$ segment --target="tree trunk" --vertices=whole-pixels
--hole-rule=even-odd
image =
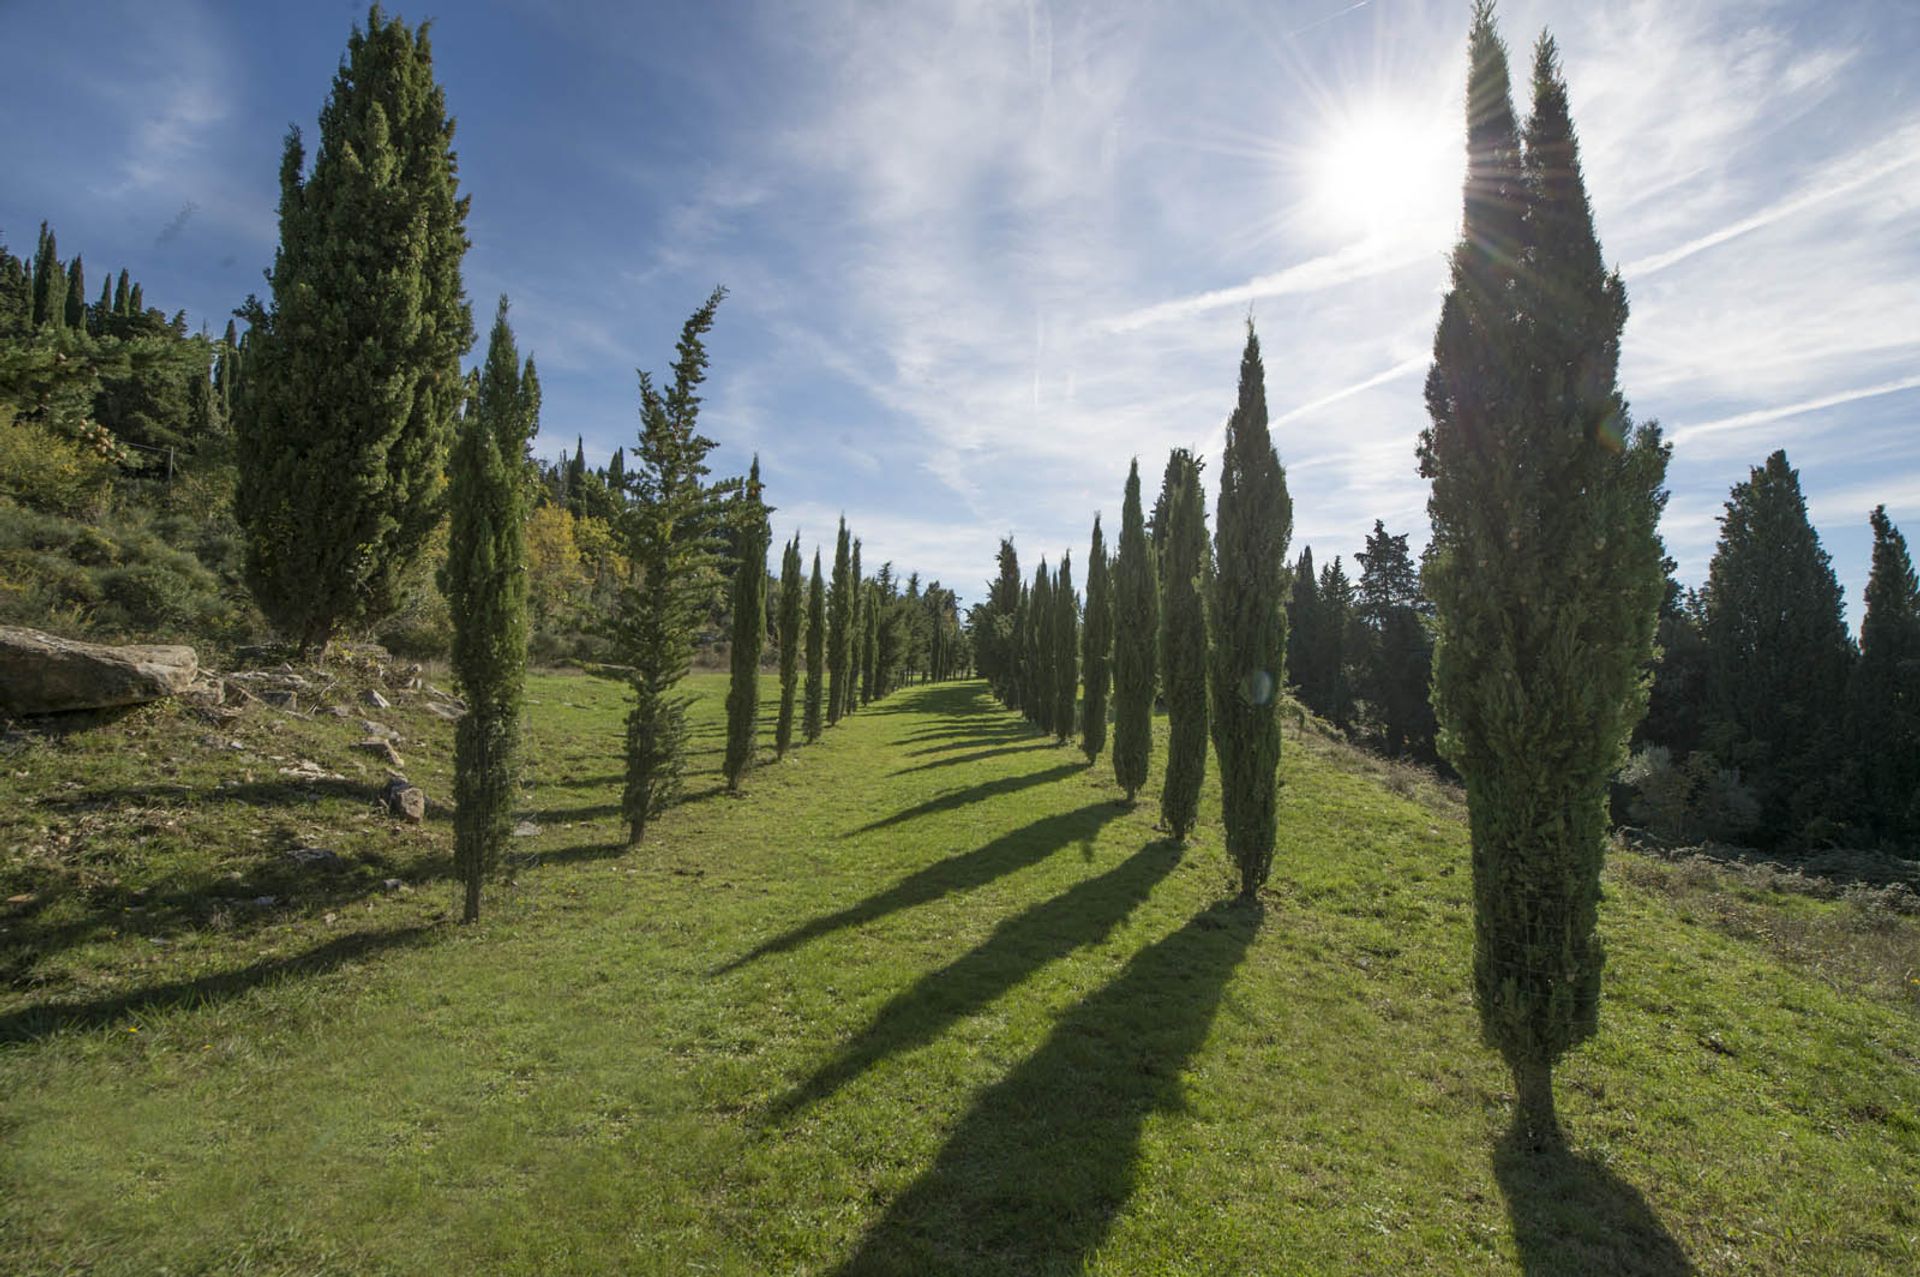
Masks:
[[[481,875],[477,866],[469,865],[467,869],[465,888],[465,900],[462,924],[478,922],[480,915],[481,891]]]
[[[1517,1094],[1515,1117],[1516,1125],[1534,1151],[1543,1151],[1561,1144],[1562,1137],[1558,1122],[1552,1086],[1551,1065],[1543,1061],[1526,1061],[1513,1066]]]

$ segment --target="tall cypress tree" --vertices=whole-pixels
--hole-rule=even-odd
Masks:
[[[1053,580],[1044,558],[1037,567],[1031,595],[1028,645],[1031,689],[1029,719],[1044,732],[1052,733],[1057,703],[1057,686],[1054,675],[1055,653],[1053,636],[1056,617]]]
[[[1084,692],[1082,747],[1091,765],[1105,747],[1107,734],[1107,711],[1113,642],[1113,606],[1110,567],[1101,529],[1100,518],[1096,513],[1090,545],[1083,636]]]
[[[1318,592],[1318,650],[1311,660],[1324,679],[1324,705],[1317,710],[1330,722],[1344,730],[1351,726],[1353,719],[1353,696],[1350,672],[1353,640],[1357,626],[1353,588],[1339,555],[1321,570]]]
[[[1032,607],[1030,587],[1023,580],[1015,606],[1008,647],[1010,665],[1009,680],[1013,695],[1010,707],[1020,711],[1030,722],[1033,718],[1029,646]]]
[[[1138,462],[1132,461],[1124,495],[1122,525],[1115,563],[1114,716],[1113,762],[1116,782],[1123,790],[1130,805],[1146,781],[1150,762],[1160,608],[1157,560],[1147,536],[1143,515]]]
[[[851,669],[853,607],[853,584],[851,577],[850,539],[843,515],[839,523],[828,605],[831,621],[828,643],[828,670],[829,680],[827,726],[835,725],[844,714],[848,693],[848,680]]]
[[[771,536],[756,453],[738,505],[736,532],[739,556],[733,573],[730,681],[727,702],[728,737],[723,764],[729,791],[738,793],[742,779],[755,763],[758,725],[759,691],[759,666],[766,633],[766,559]]]
[[[1217,502],[1214,563],[1208,620],[1211,633],[1211,727],[1220,769],[1227,851],[1239,868],[1242,898],[1252,899],[1268,877],[1274,852],[1281,738],[1278,711],[1287,644],[1285,555],[1291,535],[1292,509],[1284,472],[1270,437],[1260,347],[1250,319],[1239,375],[1238,402],[1228,421]]]
[[[1434,729],[1430,700],[1431,643],[1423,619],[1426,608],[1406,535],[1388,534],[1378,519],[1364,549],[1356,556],[1363,568],[1357,590],[1359,632],[1364,638],[1364,650],[1355,654],[1360,676],[1360,695],[1371,707],[1387,753],[1397,757],[1409,751],[1424,755],[1432,749]]]
[[[996,557],[997,575],[988,585],[987,597],[977,625],[976,660],[980,674],[987,678],[997,698],[1009,708],[1018,708],[1017,662],[1014,644],[1014,619],[1023,583],[1013,538],[1002,538]]]
[[[1165,510],[1166,538],[1163,548],[1163,584],[1160,651],[1164,664],[1163,683],[1169,719],[1169,747],[1161,801],[1161,823],[1176,841],[1183,843],[1195,826],[1206,763],[1208,736],[1208,629],[1204,606],[1208,590],[1208,545],[1198,464],[1184,449],[1177,449],[1177,475]]]
[[[705,460],[715,441],[698,433],[699,390],[709,365],[703,342],[726,291],[718,287],[684,323],[676,347],[672,386],[660,392],[647,372],[639,375],[642,422],[629,480],[632,499],[623,513],[624,539],[634,571],[616,606],[616,645],[628,666],[635,699],[627,719],[626,776],[622,806],[632,846],[642,842],[648,823],[680,796],[685,764],[687,696],[677,688],[689,668],[700,621],[711,598],[717,573],[717,514]]]
[[[1077,662],[1079,643],[1078,602],[1072,579],[1070,552],[1064,555],[1054,585],[1053,660],[1054,712],[1053,730],[1058,743],[1066,743],[1074,734],[1079,686]]]
[[[51,327],[56,329],[64,325],[66,290],[64,267],[58,256],[57,237],[44,220],[40,225],[39,239],[33,264],[32,283],[32,325],[35,330]]]
[[[67,268],[67,289],[63,306],[63,326],[70,330],[85,331],[87,309],[83,257],[77,254]]]
[[[842,709],[843,715],[855,712],[861,702],[861,681],[865,669],[866,619],[866,591],[861,562],[861,539],[854,537],[850,551],[849,616],[850,633],[847,654],[848,664],[845,699]]]
[[[1861,655],[1853,671],[1851,743],[1860,764],[1867,816],[1877,834],[1889,844],[1910,852],[1920,847],[1920,588],[1904,537],[1880,505],[1869,515],[1874,539],[1864,618],[1860,627]]]
[[[803,580],[799,536],[798,532],[783,552],[776,625],[779,645],[781,698],[776,727],[776,760],[783,760],[792,743],[798,685],[806,590]]]
[[[525,491],[519,477],[528,443],[537,429],[537,404],[524,382],[504,297],[500,299],[485,361],[454,447],[448,555],[442,582],[454,624],[451,667],[468,707],[455,729],[455,863],[464,891],[463,922],[478,920],[484,883],[500,861],[511,826],[529,625],[525,541]]]
[[[827,684],[825,656],[827,629],[825,593],[822,577],[820,550],[816,548],[807,595],[806,648],[806,681],[804,698],[803,737],[808,744],[818,739],[823,729],[823,705]]]
[[[1305,546],[1294,568],[1288,608],[1289,637],[1287,670],[1288,681],[1303,704],[1317,714],[1326,715],[1322,705],[1321,680],[1313,662],[1321,649],[1318,636],[1319,610],[1318,582],[1310,546]]]
[[[1538,45],[1524,153],[1511,109],[1505,53],[1488,0],[1481,0],[1470,37],[1465,214],[1426,388],[1431,423],[1419,445],[1434,534],[1425,572],[1438,619],[1433,692],[1445,754],[1465,778],[1470,812],[1475,903],[1474,987],[1484,1036],[1504,1057],[1517,1083],[1516,1125],[1538,1147],[1559,1137],[1550,1081],[1554,1062],[1595,1031],[1603,955],[1594,931],[1607,829],[1607,786],[1640,714],[1663,580],[1657,527],[1668,451],[1654,426],[1635,428],[1615,381],[1627,300],[1618,276],[1605,270],[1585,195],[1565,91],[1550,39]]]
[[[457,195],[452,123],[433,71],[427,32],[384,17],[376,5],[364,31],[355,29],[320,117],[320,145],[309,175],[298,129],[288,135],[281,168],[280,244],[271,273],[271,304],[252,302],[247,395],[236,421],[238,473],[235,512],[246,535],[248,585],[268,619],[309,654],[322,649],[341,623],[384,617],[397,605],[443,512],[445,461],[465,383],[458,364],[475,336],[461,278],[467,200]],[[137,285],[129,305],[142,306]]]
[[[118,273],[113,302],[113,314],[117,317],[124,317],[131,314],[130,279],[128,270],[123,268]]]
[[[1762,837],[1787,844],[1821,834],[1844,814],[1843,743],[1834,711],[1846,693],[1851,655],[1839,582],[1808,518],[1798,479],[1783,451],[1777,451],[1731,492],[1708,577],[1705,628],[1708,684],[1706,737],[1711,751],[1725,764],[1739,768],[1760,799]]]
[[[869,703],[880,694],[879,682],[882,666],[880,647],[882,635],[881,614],[884,606],[879,592],[870,582],[863,607],[863,633],[861,695],[862,705]]]

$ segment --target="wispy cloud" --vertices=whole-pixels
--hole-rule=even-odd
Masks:
[[[1868,386],[1859,387],[1783,405],[1778,405],[1691,424],[1683,424],[1672,431],[1670,437],[1677,449],[1704,437],[1738,432],[1787,419],[1899,392],[1920,388],[1920,374]]]

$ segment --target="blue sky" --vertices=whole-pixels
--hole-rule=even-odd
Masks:
[[[1175,444],[1217,456],[1250,304],[1265,347],[1269,402],[1295,505],[1295,546],[1351,556],[1376,517],[1424,542],[1424,486],[1414,471],[1422,382],[1458,212],[1466,0],[1017,3],[456,3],[391,6],[411,21],[428,16],[472,209],[466,278],[481,324],[503,290],[545,386],[544,455],[583,438],[596,461],[635,434],[635,367],[665,370],[680,321],[718,281],[732,289],[714,330],[706,425],[730,471],[760,451],[780,534],[828,541],[843,509],[868,550],[977,597],[999,535],[1014,533],[1025,563],[1085,548],[1094,510],[1116,523],[1128,458],[1138,454],[1150,490]],[[1559,39],[1601,239],[1632,299],[1621,381],[1638,417],[1661,419],[1675,444],[1665,536],[1689,583],[1704,579],[1727,489],[1777,446],[1797,465],[1857,627],[1874,503],[1920,536],[1920,79],[1920,6],[1905,0],[1770,3],[1765,0],[1506,0],[1500,18],[1522,80],[1543,24]],[[129,266],[154,302],[218,329],[271,260],[278,153],[288,124],[313,125],[360,4],[182,3],[0,5],[11,54],[0,98],[0,233],[20,253],[46,217],[91,273]]]

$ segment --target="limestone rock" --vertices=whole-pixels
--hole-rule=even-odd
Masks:
[[[406,777],[395,774],[389,777],[388,783],[381,795],[390,813],[411,823],[419,823],[424,819],[427,803],[424,792],[407,781]]]
[[[0,626],[0,712],[20,716],[135,705],[179,694],[193,684],[198,670],[197,656],[191,647],[168,645],[106,646],[74,641],[26,628]]]

